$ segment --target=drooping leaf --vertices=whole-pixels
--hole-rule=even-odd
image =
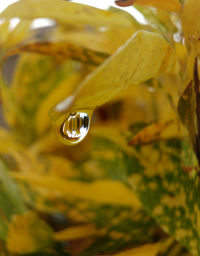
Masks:
[[[71,101],[62,102],[62,109],[58,106],[54,108],[55,113],[58,108],[61,113],[69,111],[70,106],[72,110],[80,109],[92,109],[103,104],[112,99],[115,95],[131,86],[142,82],[158,75],[164,71],[165,72],[169,71],[174,64],[173,51],[170,45],[160,36],[156,34],[144,31],[139,31],[122,47],[102,65],[92,74],[85,79],[81,84],[75,95]],[[52,111],[51,115],[54,116],[54,112]]]

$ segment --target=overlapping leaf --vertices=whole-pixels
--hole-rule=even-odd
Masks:
[[[64,112],[69,111],[70,108],[74,110],[79,109],[93,109],[98,106],[99,106],[112,99],[115,95],[131,86],[145,81],[160,74],[171,70],[175,61],[173,55],[173,50],[169,44],[160,36],[156,34],[144,31],[139,31],[122,47],[92,74],[85,79],[81,84],[71,102],[68,100],[62,102],[62,108],[59,107],[60,105],[55,108],[55,113],[58,108],[60,112]],[[51,116],[54,116],[53,111]]]
[[[184,31],[188,41],[196,40],[195,46],[188,50],[184,44],[173,42],[173,33],[178,31],[179,16],[159,10],[152,19],[153,9],[146,9],[152,27],[145,27],[157,33],[138,30],[126,44],[125,42],[133,33],[142,27],[129,16],[115,10],[106,11],[66,1],[52,0],[20,0],[9,7],[0,16],[7,19],[17,17],[22,19],[12,43],[8,39],[10,35],[6,33],[1,44],[8,44],[2,52],[25,38],[31,21],[36,18],[49,18],[54,20],[61,26],[54,29],[51,36],[55,41],[48,40],[48,46],[43,42],[24,41],[13,48],[8,55],[25,51],[50,55],[54,57],[25,54],[19,58],[10,89],[2,80],[1,92],[4,104],[5,116],[13,129],[12,133],[0,131],[0,155],[8,165],[22,192],[23,199],[2,163],[2,183],[2,205],[1,212],[8,217],[0,220],[0,238],[6,240],[9,253],[34,253],[28,255],[66,255],[66,251],[75,255],[95,255],[107,253],[120,256],[125,255],[145,255],[188,256],[186,248],[195,255],[200,254],[198,245],[200,240],[199,225],[200,207],[198,198],[199,192],[199,178],[197,174],[197,161],[190,147],[183,139],[187,134],[182,134],[176,111],[179,95],[192,76],[198,38],[198,28],[193,29],[194,2],[187,0],[183,9],[182,20]],[[91,135],[85,143],[72,149],[60,145],[51,132],[44,136],[49,129],[48,111],[54,104],[73,94],[72,101],[62,102],[61,115],[66,111],[81,109],[93,109],[114,99],[114,103],[99,109],[93,123],[102,123],[103,128],[94,129]],[[193,129],[190,125],[194,111],[188,87],[179,101],[179,112],[182,120],[193,134]],[[180,11],[179,0],[161,1],[137,0],[136,4],[152,6],[170,11]],[[62,231],[54,232],[49,228],[48,221],[56,229],[55,221],[59,222],[62,218]],[[0,31],[7,31],[10,23],[5,21]],[[157,32],[159,31],[174,44],[174,48]],[[92,63],[100,66],[95,70],[87,65]],[[25,212],[26,208],[24,201],[33,211]],[[138,90],[124,90],[137,85]],[[37,212],[41,213],[46,223],[39,218]],[[124,129],[121,134],[116,130],[119,126]],[[120,111],[124,113],[117,115],[109,113]],[[127,146],[132,135],[132,146]],[[109,54],[114,54],[102,64]],[[105,111],[110,108],[110,111],[105,118]],[[48,220],[49,216],[54,220],[53,224]],[[191,61],[186,58],[190,51]],[[111,45],[118,35],[119,40]],[[19,145],[19,141],[23,143],[30,146]],[[78,63],[67,59],[77,59]],[[121,44],[125,44],[115,53]],[[93,73],[85,78],[89,71]],[[60,243],[70,241],[68,245]],[[62,249],[55,247],[65,245]]]

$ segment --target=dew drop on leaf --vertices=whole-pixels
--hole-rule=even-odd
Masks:
[[[91,116],[90,112],[80,112],[70,113],[67,118],[63,123],[60,128],[60,133],[62,137],[64,143],[68,145],[72,145],[77,144],[83,140],[86,136],[89,130],[90,124]]]

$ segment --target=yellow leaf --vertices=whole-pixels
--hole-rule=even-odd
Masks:
[[[155,243],[153,244],[147,244],[137,247],[133,249],[129,250],[116,254],[114,255],[117,256],[145,256],[143,255],[152,256],[156,256],[158,253],[160,249],[160,243]]]
[[[69,42],[70,43],[82,46],[82,47],[90,49],[94,51],[101,52],[109,54],[111,54],[115,52],[119,46],[123,45],[132,35],[135,32],[143,26],[138,25],[136,26],[135,27],[133,23],[133,27],[128,28],[120,27],[104,27],[101,32],[101,29],[86,30],[82,28],[80,29],[68,30],[62,26],[58,27],[52,37],[56,40]]]
[[[76,60],[78,60],[84,63],[92,65],[98,65],[102,63],[109,55],[104,53],[92,51],[89,49],[81,47],[77,45],[72,44],[65,42],[32,42],[28,43],[22,44],[14,48],[7,52],[4,58],[6,58],[24,51],[25,52],[29,52],[42,54],[61,58],[62,59],[70,58]]]
[[[199,17],[200,9],[200,0],[186,0],[184,4],[183,9],[181,16],[183,31],[185,35],[191,39],[194,39],[199,40],[200,32],[200,15]]]
[[[164,72],[170,71],[174,63],[173,50],[169,44],[159,35],[154,33],[143,31],[139,31],[134,34],[132,38],[112,56],[107,60],[81,83],[70,103],[69,99],[62,102],[52,110],[51,115],[54,119],[60,118],[57,112],[64,113],[70,110],[83,109],[92,109],[105,103],[110,100],[121,91],[126,89],[130,86],[140,83],[153,77],[155,77]]]
[[[136,134],[129,143],[129,145],[135,145],[133,146],[145,144],[152,143],[159,140],[163,140],[171,138],[176,138],[183,137],[183,136],[180,123],[179,123],[175,121],[167,121],[163,122],[159,122],[149,125]]]
[[[42,101],[38,107],[39,108],[36,115],[35,120],[36,118],[36,128],[39,134],[43,133],[50,123],[50,119],[48,115],[49,109],[50,109],[57,103],[61,100],[68,95],[70,95],[80,82],[83,78],[85,74],[85,72],[80,71],[78,72],[71,72],[71,74],[64,79],[61,83],[48,94],[46,98]]]
[[[52,231],[48,226],[46,223],[39,219],[35,212],[29,211],[23,214],[19,215],[14,215],[9,227],[7,242],[7,246],[8,250],[14,253],[29,253],[37,251],[43,249],[51,244],[53,238]]]
[[[73,196],[80,198],[92,200],[100,204],[105,203],[115,204],[120,205],[127,206],[131,206],[135,208],[140,208],[140,203],[136,195],[124,185],[120,182],[116,181],[103,180],[97,181],[91,183],[87,183],[76,181],[64,180],[58,177],[53,175],[49,176],[37,175],[30,173],[28,175],[24,175],[19,173],[13,173],[13,176],[17,179],[28,183],[33,186],[37,186],[53,191]]]
[[[0,32],[1,36],[0,41],[1,50],[5,50],[9,49],[14,46],[26,39],[29,36],[33,35],[33,31],[30,30],[30,26],[31,22],[29,21],[24,20],[19,22],[16,26],[17,27],[12,28],[11,25],[12,20],[6,19],[1,21],[0,22]]]
[[[132,2],[134,2],[134,4],[135,4],[147,6],[154,7],[162,9],[169,11],[173,11],[177,12],[180,11],[181,5],[179,0],[136,0]]]
[[[108,10],[102,10],[89,6],[70,2],[66,1],[56,0],[22,0],[11,5],[4,11],[0,14],[0,18],[7,18],[18,17],[22,19],[29,19],[42,18],[47,17],[45,18],[55,19],[59,23],[72,25],[77,24],[81,25],[83,24],[87,24],[91,26],[117,26],[132,27],[132,21],[127,17],[116,12],[112,12]]]
[[[70,227],[64,230],[60,231],[56,233],[55,232],[54,238],[59,241],[65,241],[69,240],[82,239],[88,237],[93,236],[97,234],[98,234],[98,230],[92,225],[91,224],[87,224],[85,225]]]

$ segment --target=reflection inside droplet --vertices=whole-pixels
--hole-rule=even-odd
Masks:
[[[74,113],[71,113],[61,126],[60,128],[60,132],[64,140],[65,144],[71,145],[76,144],[80,142],[84,139],[88,132],[90,125],[90,118],[89,114],[82,112],[78,112]]]

